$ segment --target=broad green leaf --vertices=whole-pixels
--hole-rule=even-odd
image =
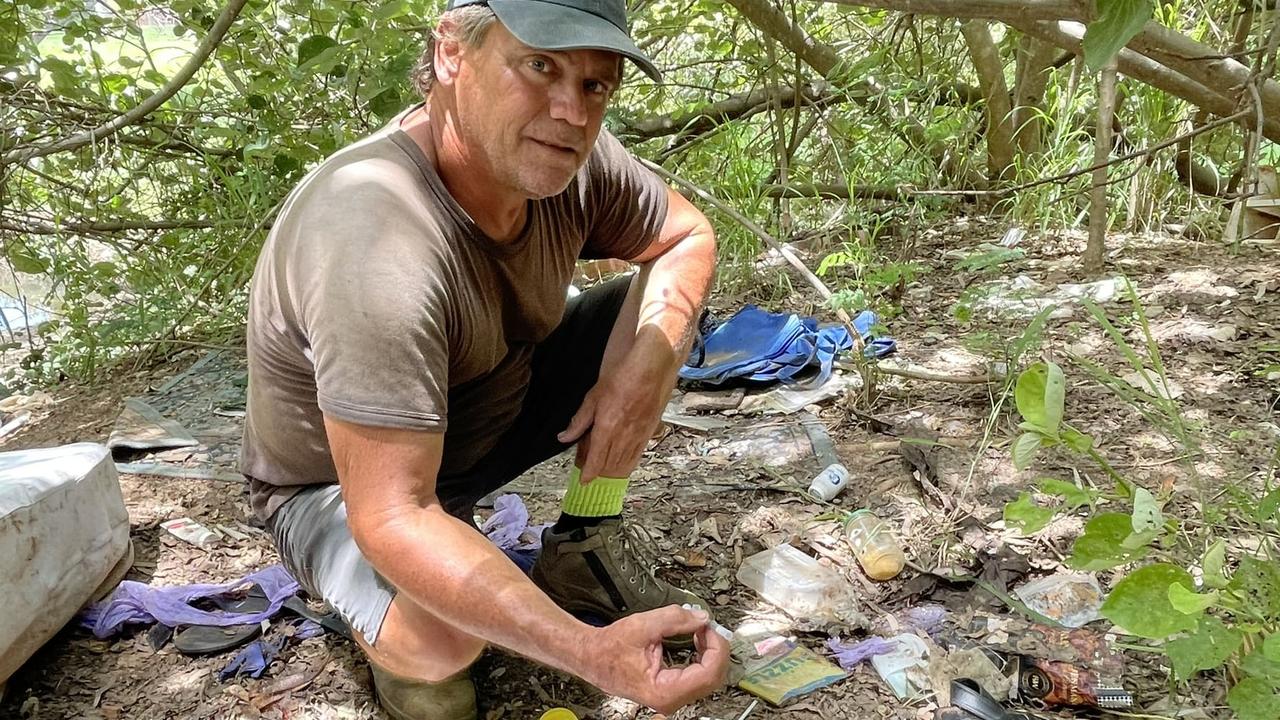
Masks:
[[[1175,608],[1169,600],[1170,585],[1179,584],[1190,590],[1193,584],[1190,574],[1181,568],[1167,563],[1156,563],[1135,570],[1117,584],[1101,607],[1102,615],[1134,635],[1154,639],[1163,639],[1175,633],[1190,631],[1198,626],[1197,618],[1188,615]]]
[[[14,270],[29,274],[41,274],[48,270],[48,263],[43,259],[36,256],[23,246],[10,245],[8,259]]]
[[[1019,375],[1015,388],[1015,404],[1020,415],[1028,422],[1038,427],[1043,434],[1056,438],[1063,415],[1065,388],[1065,380],[1061,370],[1056,364],[1049,362],[1039,362],[1029,367]]]
[[[1132,529],[1135,534],[1140,534],[1158,530],[1164,523],[1162,512],[1153,495],[1144,488],[1136,488],[1134,496],[1134,509],[1132,515]]]
[[[1203,616],[1200,621],[1197,630],[1192,634],[1169,641],[1165,644],[1165,651],[1171,661],[1175,676],[1180,680],[1187,680],[1195,673],[1201,670],[1210,670],[1220,666],[1241,646],[1243,639],[1243,633],[1236,629],[1227,627],[1220,619],[1212,616]]]
[[[407,0],[389,0],[378,7],[373,13],[373,18],[377,20],[389,20],[405,14],[408,10],[408,4]]]
[[[1204,584],[1211,588],[1225,588],[1230,583],[1224,572],[1226,543],[1223,539],[1217,539],[1205,553],[1202,560],[1203,580]]]
[[[1240,662],[1240,669],[1248,675],[1262,680],[1275,687],[1280,687],[1280,662],[1268,659],[1262,649],[1256,649]]]
[[[1244,603],[1246,607],[1265,617],[1272,618],[1280,618],[1280,570],[1274,563],[1247,556],[1242,559],[1227,588],[1229,592]]]
[[[336,47],[337,43],[333,38],[323,35],[312,35],[302,40],[298,45],[297,58],[297,65],[300,69],[305,67],[314,60],[324,51]]]
[[[1197,593],[1180,584],[1176,583],[1168,587],[1168,598],[1172,606],[1180,612],[1187,615],[1200,616],[1208,608],[1216,604],[1218,600],[1218,592],[1214,591],[1204,594]]]
[[[1265,638],[1262,645],[1262,652],[1264,657],[1271,662],[1280,663],[1280,633],[1273,633]]]
[[[1256,519],[1260,522],[1265,522],[1271,519],[1280,507],[1280,488],[1271,491],[1260,501],[1256,511]]]
[[[1024,534],[1033,534],[1047,525],[1055,515],[1055,509],[1038,506],[1032,500],[1030,493],[1023,492],[1016,501],[1006,504],[1004,511],[1004,520],[1007,527],[1016,527]]]
[[[1257,678],[1246,677],[1230,689],[1227,695],[1228,706],[1234,711],[1237,720],[1274,720],[1280,717],[1280,696],[1270,684]]]
[[[1022,470],[1029,466],[1042,445],[1041,435],[1029,432],[1018,437],[1013,446],[1011,453],[1015,469]]]
[[[1072,554],[1067,561],[1072,568],[1080,570],[1093,571],[1105,570],[1142,559],[1148,552],[1146,545],[1127,547],[1126,542],[1133,535],[1131,517],[1123,513],[1114,512],[1098,514],[1086,523],[1085,531],[1074,543]]]
[[[1099,15],[1086,29],[1082,43],[1085,61],[1090,70],[1097,71],[1109,62],[1142,28],[1151,17],[1153,8],[1150,0],[1096,0],[1096,5]]]
[[[1050,478],[1040,478],[1036,483],[1039,490],[1045,494],[1061,497],[1065,501],[1067,510],[1073,510],[1079,507],[1092,504],[1099,497],[1099,493],[1091,489],[1082,488],[1068,481]]]

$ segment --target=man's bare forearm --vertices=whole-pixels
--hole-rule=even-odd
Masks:
[[[715,256],[715,240],[710,227],[705,225],[697,228],[663,254],[643,264],[641,279],[644,285],[636,332],[638,338],[648,335],[651,328],[658,331],[656,339],[662,339],[660,350],[665,350],[664,378],[673,380],[676,372],[685,359],[691,338],[696,330],[699,315],[709,291],[714,272]]]
[[[436,502],[426,506],[400,511],[359,534],[356,539],[367,559],[401,592],[419,606],[462,631],[548,665],[579,676],[592,665],[590,654],[596,629],[581,622],[559,608],[517,568],[511,560],[471,526],[449,515]]]

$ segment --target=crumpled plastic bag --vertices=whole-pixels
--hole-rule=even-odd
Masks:
[[[542,547],[541,538],[542,530],[551,524],[546,524],[530,527],[528,509],[519,495],[509,493],[498,496],[493,503],[495,511],[482,525],[481,530],[499,549],[521,551],[538,550]]]
[[[830,638],[827,642],[827,647],[842,669],[850,670],[875,656],[892,652],[898,648],[897,644],[879,637],[871,637],[855,642],[845,641],[838,638]]]
[[[182,625],[225,626],[256,624],[274,616],[288,598],[299,592],[300,586],[281,565],[274,565],[233,582],[222,584],[195,584],[182,586],[158,587],[134,581],[123,581],[108,599],[92,605],[80,614],[80,624],[101,640],[117,634],[125,625],[160,623],[172,627]],[[259,613],[237,613],[220,610],[205,611],[190,605],[192,601],[231,593],[254,584],[261,586],[269,602],[268,608]]]

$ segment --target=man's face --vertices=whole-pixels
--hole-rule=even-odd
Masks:
[[[466,153],[474,160],[489,164],[495,183],[533,199],[561,193],[586,160],[595,143],[610,96],[619,83],[620,55],[602,50],[549,51],[531,48],[518,40],[499,22],[494,23],[478,46],[462,49],[454,85],[459,129]]]

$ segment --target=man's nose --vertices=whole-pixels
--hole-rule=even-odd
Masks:
[[[551,117],[577,127],[584,127],[588,119],[587,100],[585,91],[575,83],[565,82],[559,82],[554,84],[551,90],[550,107]]]

